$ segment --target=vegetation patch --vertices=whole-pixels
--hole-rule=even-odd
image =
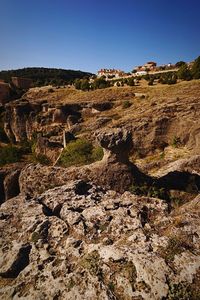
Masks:
[[[86,269],[93,275],[100,275],[101,273],[100,262],[100,258],[99,253],[95,250],[85,256],[81,262],[81,266]]]
[[[18,147],[11,145],[6,145],[8,146],[0,147],[0,166],[3,166],[10,163],[14,163],[20,161],[23,155],[23,151]]]
[[[199,300],[200,298],[200,286],[195,286],[195,284],[194,283],[190,284],[186,282],[179,282],[181,283],[174,284],[170,284],[169,286],[169,290],[168,295],[166,299],[169,300]]]
[[[70,278],[70,279],[67,285],[67,289],[70,291],[76,284],[73,278]]]
[[[122,105],[123,109],[125,109],[129,108],[132,104],[129,100],[125,100],[127,101],[124,101]]]
[[[182,145],[180,137],[174,136],[172,142],[172,146],[175,148],[177,148],[181,146]]]
[[[51,162],[47,156],[43,154],[37,154],[37,156],[34,152],[32,156],[32,161],[38,163],[42,164],[43,165],[50,165]]]
[[[41,238],[39,233],[37,232],[33,232],[31,237],[31,241],[34,243],[38,243],[36,242]]]
[[[103,149],[100,147],[94,147],[91,142],[88,141],[84,139],[78,139],[74,141],[71,141],[63,151],[61,156],[59,160],[59,164],[64,167],[68,167],[74,165],[80,166],[81,165],[89,164],[95,161],[100,160],[103,158]]]
[[[114,293],[117,299],[121,299],[121,295],[125,292],[124,287],[118,282],[117,277],[119,276],[125,280],[131,287],[134,292],[135,290],[136,280],[137,276],[137,272],[135,267],[133,263],[124,259],[117,261],[112,261],[111,258],[107,264],[107,267],[108,265],[110,270],[109,274],[103,274],[103,280],[104,284],[107,284],[109,290],[113,293]]]
[[[134,194],[136,195],[143,196],[152,197],[167,200],[169,200],[169,195],[168,191],[163,188],[161,188],[154,186],[149,186],[145,184],[141,185],[133,184],[132,186],[131,184],[129,191]]]
[[[187,250],[192,251],[193,249],[192,242],[187,235],[180,235],[178,236],[171,236],[169,239],[168,244],[166,248],[162,248],[160,252],[161,256],[169,263],[174,261],[175,255],[178,255]]]

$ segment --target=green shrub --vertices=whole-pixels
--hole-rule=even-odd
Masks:
[[[2,147],[0,149],[0,166],[2,166],[9,163],[14,163],[20,161],[21,157],[22,159],[23,152],[20,148],[10,145],[6,145],[8,146]]]
[[[127,100],[125,101],[124,101],[122,106],[124,110],[125,109],[129,108],[132,104],[130,101]]]
[[[195,61],[192,67],[192,68],[191,72],[194,79],[200,79],[200,55]]]
[[[98,148],[94,148],[91,142],[88,141],[84,139],[78,139],[74,141],[71,141],[63,151],[61,156],[59,160],[59,164],[65,167],[68,167],[74,165],[80,165],[89,164],[99,159],[103,156],[102,150],[100,150],[99,146]]]
[[[43,165],[49,165],[51,163],[49,159],[46,155],[42,154],[37,154],[33,153],[32,158],[33,162],[39,163]]]
[[[172,142],[172,146],[175,148],[177,148],[181,146],[181,141],[180,137],[174,136]]]
[[[154,79],[150,79],[148,83],[149,86],[153,86],[154,82]]]
[[[141,185],[134,185],[134,184],[130,186],[129,191],[134,194],[141,196],[145,196],[157,198],[167,200],[169,200],[169,195],[167,191],[163,188],[161,188],[154,186],[149,186],[145,184]]]
[[[136,85],[135,84],[134,78],[132,77],[130,78],[128,78],[127,83],[127,85],[132,86]]]
[[[103,157],[104,153],[103,152],[103,148],[99,146],[94,148],[93,148],[92,152],[92,156],[90,157],[92,157],[92,161],[100,161]]]
[[[24,140],[19,143],[19,144],[21,151],[25,154],[31,153],[32,151],[32,141],[28,140]]]
[[[185,64],[183,65],[179,68],[179,69],[177,73],[178,78],[184,80],[190,80],[192,79],[192,75],[190,70],[186,64]]]

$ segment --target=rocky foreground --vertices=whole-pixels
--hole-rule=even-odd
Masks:
[[[122,194],[109,190],[107,191],[91,183],[78,180],[69,182],[65,185],[51,189],[36,197],[28,197],[22,194],[3,203],[1,207],[0,220],[1,235],[0,274],[0,299],[125,299],[200,299],[200,197],[198,196],[193,200],[170,214],[167,203],[160,199],[136,196],[126,192]]]
[[[198,193],[200,185],[199,166],[199,156],[177,162],[161,172],[160,177],[153,178],[144,174],[133,164],[127,159],[131,143],[131,134],[120,129],[110,131],[99,134],[98,139],[104,150],[103,160],[84,167],[72,167],[67,169],[37,165],[20,166],[15,170],[7,168],[2,172],[3,183],[1,187],[5,195],[0,211],[0,299],[81,299],[128,299],[162,300],[167,299],[200,299],[200,197]],[[168,187],[169,193],[171,188],[190,194],[190,200],[183,205],[172,208],[171,202],[153,197],[138,196],[125,190],[132,184],[141,182],[156,187]],[[18,187],[14,192],[13,186]]]

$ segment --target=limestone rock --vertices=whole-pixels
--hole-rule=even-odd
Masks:
[[[0,204],[9,199],[18,195],[20,191],[19,184],[19,179],[20,173],[23,167],[24,167],[24,163],[17,163],[9,166],[4,167],[0,169]]]
[[[51,189],[34,198],[20,195],[3,203],[0,209],[0,295],[1,299],[64,299],[79,300],[89,299],[93,300],[106,299],[135,299],[154,300],[171,299],[178,287],[181,294],[186,286],[190,296],[192,300],[199,290],[198,280],[200,261],[200,239],[199,196],[179,209],[169,214],[167,205],[164,201],[154,198],[134,196],[128,192],[121,194],[114,191],[102,189],[91,182],[77,181],[70,181],[65,185]]]
[[[105,156],[116,156],[116,160],[119,161],[127,162],[128,160],[128,156],[129,152],[132,147],[132,136],[131,132],[129,132],[120,128],[116,128],[116,129],[107,130],[102,132],[97,135],[97,139],[102,147],[103,148],[105,149]]]
[[[101,145],[104,149],[104,156],[102,160],[86,166],[78,167],[61,168],[57,167],[48,167],[39,165],[29,165],[21,172],[20,179],[20,183],[21,191],[31,195],[36,195],[46,190],[49,186],[53,187],[63,185],[69,180],[79,179],[90,180],[108,189],[113,189],[117,191],[122,192],[129,189],[132,183],[145,182],[150,183],[152,179],[139,171],[139,169],[133,164],[129,162],[128,155],[132,142],[131,134],[128,132],[121,129],[116,129],[100,133],[97,137]]]

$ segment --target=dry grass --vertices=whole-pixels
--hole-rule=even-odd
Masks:
[[[25,97],[30,99],[47,100],[51,102],[60,102],[64,103],[73,102],[96,102],[111,101],[130,100],[134,97],[134,93],[144,94],[147,95],[148,101],[149,102],[153,101],[160,102],[167,99],[177,97],[181,98],[190,97],[195,97],[199,95],[200,84],[200,80],[194,80],[187,82],[180,82],[174,85],[163,85],[159,84],[152,86],[148,86],[146,80],[141,80],[139,86],[135,86],[131,87],[127,86],[123,87],[114,87],[92,91],[86,92],[77,90],[72,87],[65,87],[57,88],[49,86],[38,88],[32,88],[27,92]],[[49,92],[52,88],[54,91]],[[141,104],[141,102],[138,103]]]

